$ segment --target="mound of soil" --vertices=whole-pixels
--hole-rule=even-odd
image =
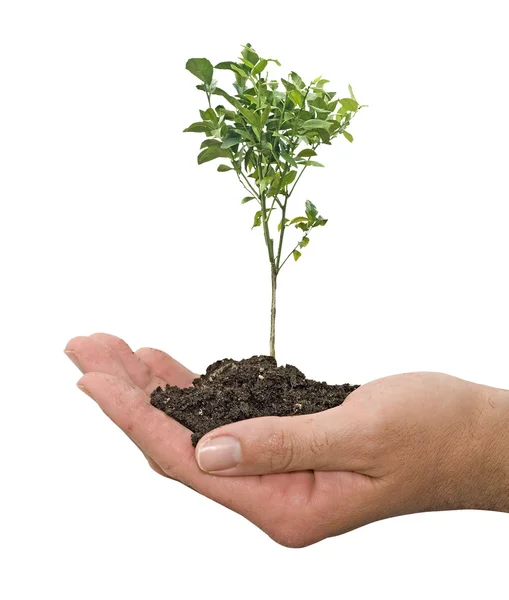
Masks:
[[[151,395],[151,404],[176,420],[192,431],[192,442],[194,447],[201,437],[211,430],[223,425],[246,419],[264,416],[283,416],[309,414],[322,411],[341,405],[347,396],[360,386],[347,384],[333,385],[306,379],[303,373],[293,366],[289,365],[278,367],[275,359],[268,356],[253,356],[255,357],[238,361],[226,359],[215,362],[206,369],[206,373],[193,381],[193,386],[188,388],[180,388],[168,385],[164,389],[160,387],[156,388]]]

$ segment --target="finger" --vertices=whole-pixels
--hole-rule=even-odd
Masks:
[[[153,470],[160,475],[164,476],[168,478],[168,476],[161,468],[150,456],[146,454],[140,446],[129,436],[127,436],[133,443],[141,452],[144,456],[152,470]]]
[[[169,477],[154,460],[150,457],[145,455],[147,459],[149,466],[158,474],[167,478],[169,478]]]
[[[362,473],[369,467],[368,455],[369,449],[369,422],[358,418],[354,403],[348,406],[335,408],[316,414],[286,417],[266,417],[246,420],[221,427],[205,435],[196,447],[196,459],[201,469],[209,473],[228,476],[263,474],[308,470],[331,471],[354,471]]]
[[[80,359],[83,363],[82,372],[86,372],[89,367],[101,367],[103,372],[110,372],[121,376],[125,379],[124,373],[117,370],[118,364],[121,364],[132,382],[149,393],[158,386],[163,386],[167,383],[152,372],[149,366],[133,352],[126,342],[115,336],[103,333],[96,333],[86,338],[77,338],[68,344],[66,348],[66,353],[76,364]],[[149,456],[136,444],[143,453],[151,468],[159,474],[169,477],[153,459]],[[100,351],[97,345],[93,346],[88,342],[91,341],[100,344],[110,349],[114,356]],[[176,361],[172,361],[183,370],[186,369]],[[94,361],[90,360],[91,356]]]
[[[205,477],[196,464],[189,430],[159,410],[150,405],[149,396],[142,390],[123,379],[106,373],[88,372],[79,381],[77,386],[94,399],[109,418],[129,436],[145,455],[153,459],[165,474],[195,488],[198,479]]]
[[[182,387],[190,387],[194,379],[199,377],[163,351],[151,348],[141,348],[135,352],[135,355],[143,361],[151,370],[153,374],[164,380],[167,384]]]
[[[107,373],[125,380],[134,385],[134,383],[122,362],[114,352],[109,347],[98,341],[85,336],[79,336],[70,340],[65,349],[64,352],[82,373],[93,372],[98,372]]]
[[[136,357],[127,344],[118,338],[104,334],[94,334],[88,337],[77,337],[70,341],[65,350],[66,354],[84,374],[89,371],[99,371],[117,376],[131,383],[145,384],[150,388],[154,389],[159,385],[165,385],[163,381],[151,374],[149,368]],[[160,474],[165,474],[152,458],[146,454],[140,446],[134,442],[144,455],[152,469]],[[129,354],[133,355],[135,360],[130,359]]]
[[[152,371],[148,364],[135,354],[127,343],[118,337],[104,333],[95,333],[88,338],[107,346],[114,353],[118,360],[124,367],[134,384],[149,393],[159,386],[165,386],[165,382]]]

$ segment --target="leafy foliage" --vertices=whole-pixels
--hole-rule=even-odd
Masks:
[[[348,96],[342,98],[325,88],[329,81],[319,76],[308,84],[295,72],[291,71],[287,78],[271,79],[267,67],[280,64],[277,60],[261,58],[250,44],[245,44],[237,60],[221,62],[215,65],[215,70],[230,72],[233,77],[233,89],[230,93],[219,87],[210,60],[203,58],[191,58],[185,67],[202,82],[196,87],[206,94],[208,107],[200,112],[201,120],[190,125],[185,131],[206,134],[197,158],[200,165],[218,158],[223,159],[218,172],[234,172],[248,194],[240,203],[244,204],[256,199],[257,207],[252,226],[262,228],[271,266],[273,281],[290,256],[297,260],[301,257],[301,250],[309,244],[309,231],[327,223],[311,201],[305,203],[305,215],[290,219],[287,215],[288,203],[303,173],[310,167],[324,167],[315,158],[321,145],[329,145],[338,137],[353,141],[352,135],[347,131],[352,119],[363,106],[359,104],[350,85]],[[302,236],[286,257],[283,252],[283,243],[286,229],[293,225]],[[277,223],[277,233],[272,231]]]
[[[202,120],[189,126],[185,131],[203,133],[207,136],[198,156],[198,163],[202,164],[217,158],[228,158],[231,164],[221,164],[217,171],[224,172],[233,171],[250,195],[241,202],[256,199],[260,207],[254,219],[255,226],[267,226],[275,208],[283,211],[284,215],[278,219],[278,232],[281,239],[289,223],[306,233],[316,226],[325,225],[327,219],[311,217],[318,211],[310,201],[306,203],[306,217],[286,218],[287,203],[302,173],[309,167],[324,167],[317,160],[309,160],[317,155],[317,150],[322,144],[329,145],[341,134],[350,142],[354,139],[347,129],[352,119],[361,108],[350,85],[348,97],[339,98],[336,93],[326,89],[327,80],[319,76],[307,85],[295,71],[280,80],[270,79],[266,70],[270,62],[280,63],[271,59],[262,59],[248,43],[236,61],[225,61],[216,65],[215,69],[231,71],[234,77],[234,93],[230,94],[218,87],[211,62],[203,57],[188,60],[186,68],[202,82],[197,88],[206,93],[209,107],[199,112]],[[276,251],[268,230],[269,256],[278,272],[285,261],[280,252],[271,256],[270,249]],[[221,102],[212,107],[212,97],[219,97]],[[293,257],[300,257],[300,253],[292,250]]]

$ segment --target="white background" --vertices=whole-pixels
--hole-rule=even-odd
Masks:
[[[507,280],[509,238],[507,234],[509,107],[507,68],[509,47],[503,1],[274,2],[66,1],[1,1],[0,6],[0,132],[2,405],[1,596],[6,599],[173,598],[333,598],[507,598],[507,547],[509,515],[484,512],[438,513],[391,519],[299,551],[278,546],[243,518],[152,472],[137,449],[74,384],[80,375],[61,351],[70,337],[104,331],[121,336],[134,347],[162,347],[197,372],[223,356],[239,358],[267,351],[269,272],[260,230],[250,231],[254,208],[239,202],[245,194],[232,174],[216,174],[214,162],[198,168],[196,158],[202,135],[182,133],[205,103],[184,63],[191,56],[207,56],[214,62],[235,58],[244,42],[283,63],[282,76],[294,69],[307,79],[324,74],[343,97],[350,82],[360,102],[370,105],[353,120],[354,144],[340,140],[320,156],[327,167],[307,173],[294,200],[295,216],[309,197],[330,222],[315,233],[300,262],[286,266],[280,281],[278,340],[279,361],[297,364],[309,376],[334,382],[362,383],[388,374],[416,370],[437,370],[508,389],[509,290]]]

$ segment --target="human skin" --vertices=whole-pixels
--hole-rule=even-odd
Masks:
[[[291,547],[302,547],[388,517],[435,510],[462,509],[482,509],[509,512],[509,391],[468,382],[445,374],[421,372],[390,376],[367,383],[351,393],[341,407],[311,415],[261,418],[227,425],[209,432],[194,449],[190,441],[191,431],[150,405],[150,393],[159,385],[189,386],[196,375],[162,351],[149,348],[133,351],[119,338],[103,333],[71,339],[64,351],[84,374],[78,382],[79,388],[93,398],[108,417],[121,428],[142,451],[155,472],[176,480],[246,517],[280,544]],[[238,465],[229,468],[228,458]]]

